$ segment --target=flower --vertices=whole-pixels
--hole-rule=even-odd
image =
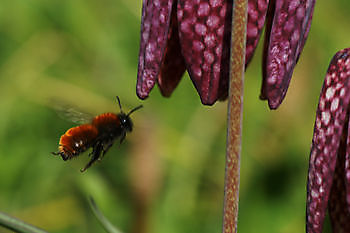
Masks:
[[[170,96],[186,70],[191,78],[203,104],[212,105],[218,100],[225,99],[228,94],[229,64],[232,11],[233,0],[143,0],[140,50],[139,57],[137,89],[137,95],[142,99],[146,99],[156,82],[164,96]],[[284,98],[294,69],[304,45],[309,31],[315,0],[264,0],[248,0],[247,40],[246,45],[246,67],[252,58],[265,22],[265,16],[267,20],[264,55],[263,80],[261,98],[268,100],[270,108],[274,109],[278,107]]]
[[[323,228],[323,224],[328,206],[329,214],[332,226],[334,232],[350,232],[350,156],[350,136],[349,119],[350,87],[350,47],[338,52],[333,58],[329,66],[322,89],[317,110],[309,164],[307,191],[307,201],[306,232],[311,233],[321,233]]]

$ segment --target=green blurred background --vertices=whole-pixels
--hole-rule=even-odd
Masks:
[[[170,98],[163,98],[155,87],[147,101],[137,99],[135,92],[140,24],[141,0],[28,0],[1,0],[0,10],[0,210],[52,232],[104,232],[88,207],[87,196],[92,195],[105,215],[125,233],[165,233],[191,232],[212,233],[221,231],[225,148],[226,102],[218,103],[211,107],[202,106],[187,74]],[[285,101],[277,111],[270,111],[266,103],[258,99],[261,82],[261,42],[253,60],[246,73],[244,105],[243,148],[242,154],[239,220],[238,232],[251,233],[259,232],[280,233],[304,232],[306,185],[307,167],[315,114],[319,94],[330,59],[337,51],[350,45],[350,6],[347,0],[317,2],[310,35],[292,80]],[[118,110],[115,99],[118,94],[126,111],[142,103],[145,107],[132,116],[135,124],[134,131],[122,146],[114,146],[101,163],[97,164],[82,174],[78,171],[88,160],[86,153],[73,161],[65,162],[49,153],[57,150],[59,137],[74,124],[59,117],[54,109],[55,103],[62,103],[95,114]],[[0,227],[0,232],[8,232]]]

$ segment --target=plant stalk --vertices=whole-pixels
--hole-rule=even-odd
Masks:
[[[15,232],[24,233],[47,233],[47,232],[43,230],[24,222],[23,221],[16,218],[10,216],[2,212],[0,212],[0,226],[2,226]]]
[[[225,176],[224,199],[223,222],[222,233],[237,233],[237,228],[239,194],[240,172],[240,159],[241,153],[242,131],[243,101],[244,76],[245,66],[246,33],[247,23],[247,0],[234,0],[233,4],[232,23],[231,41],[230,70],[228,105],[227,134],[226,155]]]
[[[102,213],[100,210],[92,197],[89,197],[89,203],[94,215],[96,215],[95,216],[105,230],[106,232],[111,233],[123,233],[117,229]]]

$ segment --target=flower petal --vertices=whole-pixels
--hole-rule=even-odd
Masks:
[[[202,104],[212,105],[218,99],[227,95],[229,71],[230,34],[231,30],[232,1],[220,0],[179,0],[177,12],[179,24],[180,43],[182,47],[182,53],[184,57],[189,74],[201,98]]]
[[[156,82],[164,56],[164,52],[166,45],[171,15],[171,11],[174,0],[160,0],[156,1],[150,0],[143,0],[141,30],[141,35],[138,70],[137,91],[137,95],[142,99],[146,98]]]
[[[169,97],[178,84],[182,77],[186,69],[184,59],[181,53],[181,48],[179,40],[178,29],[177,14],[174,8],[172,12],[171,20],[170,25],[169,36],[167,44],[165,51],[165,55],[163,63],[160,72],[158,76],[158,85],[163,96]]]
[[[337,157],[338,157],[334,174],[333,182],[329,199],[329,205],[328,203],[329,211],[329,215],[331,220],[333,232],[350,232],[350,215],[349,211],[347,207],[346,193],[345,176],[345,168],[346,140],[348,133],[348,127],[344,127],[342,139],[340,143],[340,146]],[[346,124],[348,126],[348,116]]]
[[[336,163],[336,158],[339,145],[344,126],[350,98],[350,49],[346,49],[339,52],[334,56],[328,69],[320,97],[317,111],[309,163],[308,181],[307,190],[307,217],[306,215],[307,224],[306,228],[308,233],[321,233],[322,229],[330,191],[332,184],[333,176]]]
[[[311,12],[308,18],[307,17],[307,22],[306,31],[305,31],[303,39],[299,45],[298,43],[297,52],[297,56],[296,63],[297,63],[303,48],[307,39],[311,26],[311,25],[313,14],[315,3],[316,0],[312,0],[310,8],[311,8]]]
[[[348,210],[349,213],[350,211],[350,124],[348,127],[347,142],[346,146],[347,146],[345,158],[345,171],[346,195],[347,193],[346,199],[347,203],[346,203]]]
[[[248,0],[248,14],[247,29],[246,52],[246,59],[245,57],[246,66],[249,64],[252,58],[258,42],[261,34],[262,29],[264,25],[267,11],[269,2],[269,0]]]
[[[271,27],[266,29],[266,42],[269,46],[266,46],[265,55],[267,58],[263,66],[264,70],[264,78],[261,99],[268,99],[268,102],[271,109],[275,109],[280,105],[284,98],[287,91],[292,74],[300,53],[305,43],[309,30],[315,2],[315,0],[275,0],[275,3],[271,1],[269,7],[271,7],[274,14]]]

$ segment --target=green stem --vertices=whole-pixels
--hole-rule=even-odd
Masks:
[[[230,71],[229,91],[228,102],[228,116],[227,135],[226,156],[225,177],[224,200],[223,233],[230,233],[237,232],[238,205],[239,199],[240,164],[242,133],[243,99],[243,95],[245,63],[246,34],[247,16],[247,0],[235,0],[233,6],[231,44]]]
[[[123,233],[120,231],[112,225],[108,219],[104,216],[97,206],[93,198],[91,197],[89,197],[89,203],[92,210],[95,216],[106,231],[106,232],[111,233]]]
[[[20,220],[10,216],[4,213],[0,212],[0,225],[15,232],[24,233],[47,233],[47,232],[36,227],[26,223]]]

